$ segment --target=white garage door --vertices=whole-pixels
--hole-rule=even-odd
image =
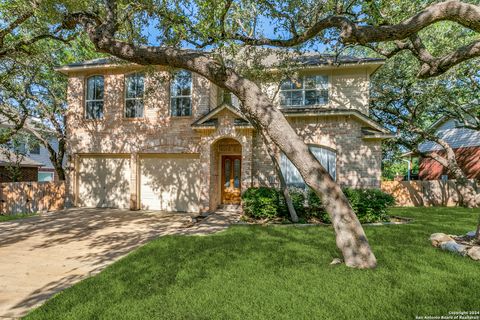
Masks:
[[[81,157],[79,162],[78,185],[79,190],[78,195],[79,205],[85,207],[101,207],[124,208],[129,208],[130,196],[130,158],[120,157]]]
[[[142,158],[140,162],[141,174],[140,190],[141,208],[149,210],[177,211],[188,212],[199,212],[199,204],[201,180],[201,167],[198,155],[156,155]]]

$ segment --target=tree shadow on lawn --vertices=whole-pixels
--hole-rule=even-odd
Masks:
[[[344,318],[411,319],[418,315],[441,315],[453,311],[478,309],[476,297],[471,293],[480,292],[478,277],[479,265],[467,259],[442,252],[432,247],[424,235],[443,224],[418,220],[408,225],[373,227],[365,228],[379,262],[377,270],[354,270],[341,266],[327,265],[333,257],[338,257],[332,229],[327,227],[235,226],[224,232],[204,237],[167,236],[156,240],[130,254],[95,277],[88,279],[56,296],[28,318],[51,318],[57,315],[78,318],[98,317],[159,318],[292,318]],[[461,211],[458,218],[469,220]],[[461,227],[461,223],[455,223],[455,227]]]

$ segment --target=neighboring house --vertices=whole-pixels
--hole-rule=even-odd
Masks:
[[[480,179],[480,131],[461,127],[455,119],[450,119],[444,118],[433,125],[436,130],[436,135],[448,143],[455,152],[457,162],[469,179]],[[424,180],[434,180],[450,178],[446,169],[435,160],[428,158],[420,158],[419,167],[419,179]],[[445,153],[442,147],[434,142],[428,141],[423,143],[419,147],[419,151],[423,153],[436,152],[441,155]]]
[[[37,140],[33,135],[29,134],[25,134],[25,130],[22,130],[23,135],[20,139],[25,141],[19,141],[17,146],[18,152],[22,154],[26,157],[42,165],[38,169],[38,174],[36,180],[28,180],[31,181],[41,181],[41,182],[57,180],[57,176],[55,172],[54,166],[50,160],[50,155],[47,149],[40,143]],[[2,118],[0,121],[0,128],[7,128],[12,126],[7,120]],[[56,151],[58,148],[58,143],[57,139],[53,138],[49,141]],[[37,121],[30,118],[26,120],[31,123]]]
[[[167,68],[149,68],[102,59],[62,66],[57,70],[68,75],[68,101],[67,124],[68,148],[73,160],[69,172],[69,191],[75,206],[90,207],[110,207],[195,212],[212,211],[222,204],[239,204],[241,192],[252,186],[278,186],[278,179],[262,138],[236,107],[236,99],[199,75],[181,69],[172,74]],[[328,170],[334,179],[344,186],[376,188],[380,186],[381,164],[381,140],[391,136],[386,130],[369,118],[369,76],[383,64],[383,60],[340,57],[340,66],[333,65],[331,57],[322,55],[306,56],[300,78],[283,82],[275,101],[293,127],[311,148],[312,152]],[[302,186],[303,182],[297,171],[286,157],[278,155],[289,185]],[[278,84],[265,84],[267,92],[277,92]]]
[[[0,183],[7,182],[13,182],[12,168],[14,170],[18,169],[18,177],[17,182],[32,181],[37,181],[39,172],[39,168],[43,165],[41,163],[37,162],[30,158],[8,150],[0,150]]]

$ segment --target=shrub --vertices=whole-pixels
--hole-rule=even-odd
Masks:
[[[345,188],[343,190],[351,205],[361,223],[368,223],[388,220],[387,209],[395,203],[394,197],[377,189],[361,189]],[[261,187],[259,188],[250,188],[242,195],[243,203],[243,209],[246,215],[256,218],[273,218],[279,216],[289,216],[283,195],[277,190],[273,188]],[[325,210],[321,200],[313,190],[309,189],[305,192],[304,190],[292,187],[289,191],[296,211],[299,218],[310,218],[315,217],[326,223],[331,223],[330,218]]]
[[[299,188],[291,187],[292,188],[288,188],[289,193],[292,200],[292,203],[296,212],[299,217],[304,217],[305,215],[305,192],[304,190]],[[289,214],[283,194],[280,190],[279,192],[280,196],[280,209],[279,207],[280,212],[279,212],[282,216],[286,216],[289,217]]]
[[[242,196],[242,200],[243,210],[246,215],[256,218],[271,218],[275,217],[279,214],[280,200],[279,192],[273,188],[262,187],[258,188],[250,188],[246,190]]]
[[[362,189],[344,188],[344,192],[361,223],[369,223],[379,221],[388,221],[387,208],[395,204],[394,197],[378,189]]]
[[[306,211],[307,217],[314,217],[319,218],[322,222],[327,223],[331,223],[330,218],[326,211],[325,210],[321,200],[317,195],[312,189],[308,188],[307,193],[307,209]]]

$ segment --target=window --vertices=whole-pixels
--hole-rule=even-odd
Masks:
[[[334,180],[336,179],[336,153],[328,149],[323,148],[314,146],[308,147],[315,157],[329,173]],[[292,186],[301,188],[305,188],[305,183],[299,172],[286,156],[282,152],[281,159],[281,170],[284,177],[288,186]]]
[[[308,106],[323,105],[328,103],[328,76],[318,75],[312,76],[305,76],[298,79],[289,79],[282,82],[280,89],[280,105],[286,107],[303,107]]]
[[[31,146],[30,145],[29,152],[30,150],[30,154],[39,155],[40,153],[40,146],[39,144],[35,144]]]
[[[86,104],[86,113],[85,115],[87,119],[99,119],[103,117],[104,93],[104,80],[103,76],[98,75],[92,76],[87,79]]]
[[[143,117],[144,109],[144,73],[134,73],[126,76],[125,79],[125,117],[130,118],[136,118]]]
[[[176,72],[173,77],[170,90],[171,96],[171,116],[191,116],[191,106],[192,76],[191,72],[183,70],[182,71]]]
[[[38,181],[41,182],[46,182],[53,181],[54,179],[54,173],[52,172],[38,172]]]

